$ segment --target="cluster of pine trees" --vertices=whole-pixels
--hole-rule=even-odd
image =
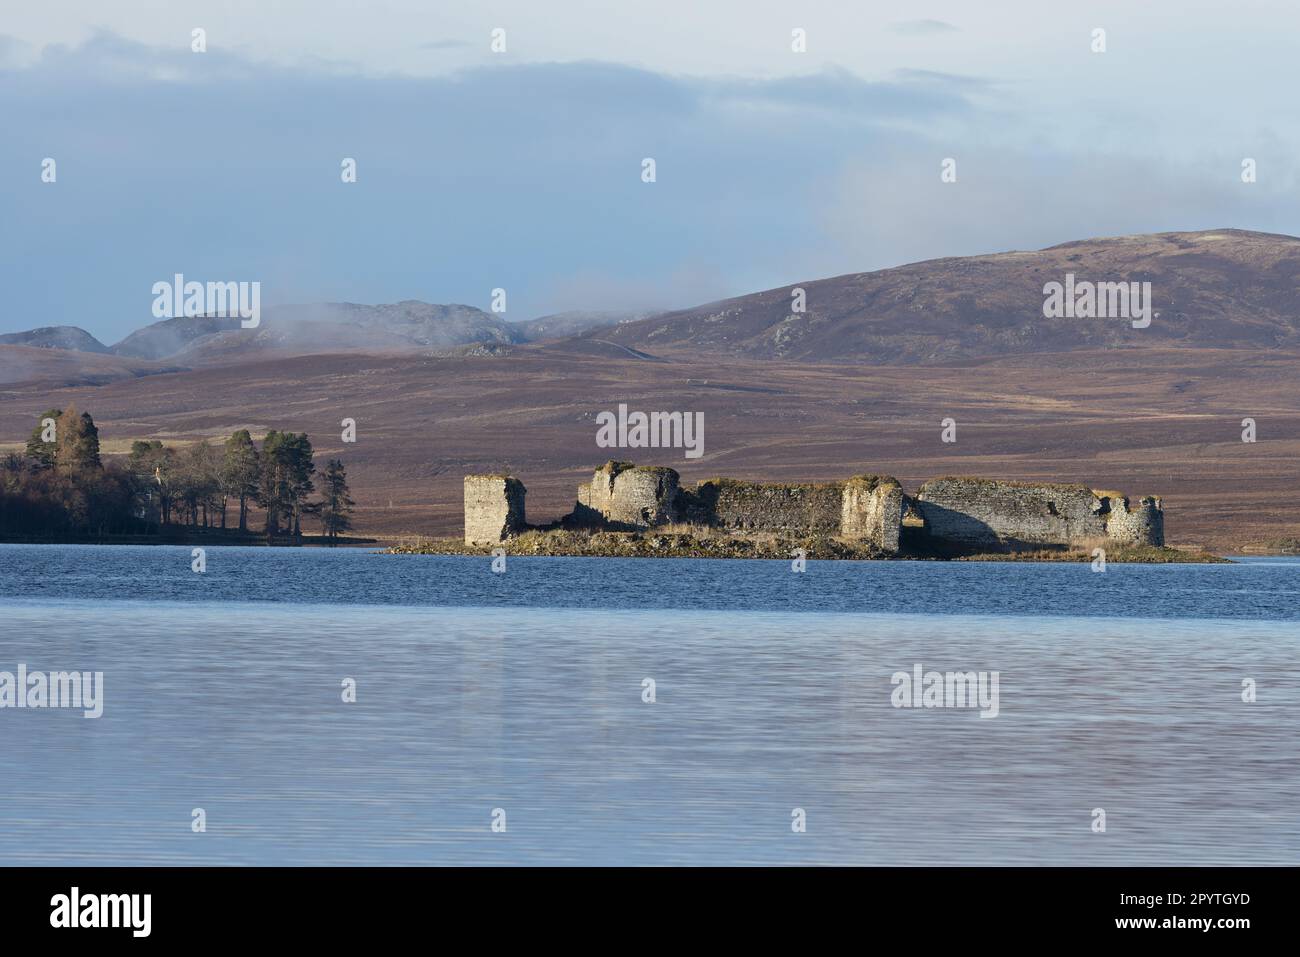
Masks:
[[[154,441],[135,441],[125,462],[101,462],[98,431],[91,416],[71,408],[44,412],[23,453],[12,453],[0,462],[0,535],[18,537],[104,536],[155,532],[169,525],[227,529],[228,515],[237,504],[238,530],[247,533],[251,507],[264,509],[267,536],[301,536],[303,516],[317,517],[326,536],[333,539],[350,529],[353,506],[342,461],[332,458],[318,474],[313,459],[313,449],[306,433],[270,431],[258,447],[247,430],[239,430],[222,444],[201,441],[179,449]],[[310,500],[320,482],[320,500]]]

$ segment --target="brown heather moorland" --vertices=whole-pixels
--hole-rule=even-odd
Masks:
[[[821,364],[668,355],[640,360],[612,347],[570,342],[516,347],[499,356],[442,357],[336,355],[278,358],[85,385],[42,380],[0,387],[0,443],[19,448],[42,409],[72,405],[92,411],[108,451],[125,450],[133,438],[181,441],[284,426],[310,433],[319,458],[343,457],[357,503],[356,533],[386,537],[459,534],[464,473],[509,471],[526,482],[530,521],[552,520],[572,507],[577,484],[612,453],[595,444],[597,413],[627,402],[629,409],[703,411],[705,455],[688,461],[680,449],[627,449],[617,457],[678,468],[685,483],[719,475],[779,481],[832,480],[863,472],[894,473],[911,492],[925,479],[951,474],[1084,484],[1164,497],[1168,541],[1226,550],[1300,536],[1300,353],[1269,350],[1119,348],[916,366]],[[358,442],[346,445],[338,439],[343,417],[357,419]],[[940,421],[947,416],[957,420],[957,443],[940,442]],[[1248,415],[1258,422],[1258,442],[1241,442],[1241,420]]]
[[[463,474],[508,471],[526,482],[529,521],[547,523],[571,509],[578,484],[609,457],[675,467],[687,483],[714,476],[800,482],[842,479],[858,473],[892,473],[912,492],[924,480],[949,475],[1073,483],[1164,497],[1167,541],[1225,551],[1300,538],[1300,238],[1224,229],[1078,241],[1041,250],[947,259],[799,283],[807,295],[807,313],[791,313],[792,285],[646,318],[580,312],[509,326],[474,308],[410,302],[378,306],[343,304],[273,309],[259,330],[220,329],[205,318],[157,322],[102,352],[70,351],[96,339],[71,326],[11,335],[0,347],[0,444],[19,449],[43,410],[73,404],[94,414],[106,453],[125,452],[134,438],[180,442],[278,428],[309,432],[319,460],[343,458],[357,505],[356,534],[388,537],[460,534]],[[704,412],[704,456],[687,460],[680,449],[608,449],[596,447],[596,415],[624,403],[633,411]],[[1125,319],[1043,317],[1043,285],[1069,273],[1086,282],[1151,282],[1155,318],[1138,330]],[[340,420],[357,420],[357,444],[340,442]],[[1241,442],[1242,418],[1257,421],[1258,442]],[[957,442],[942,443],[940,422],[956,419]]]

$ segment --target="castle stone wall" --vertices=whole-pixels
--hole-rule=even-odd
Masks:
[[[681,489],[676,470],[611,461],[595,471],[590,482],[579,485],[577,506],[563,521],[565,527],[643,530],[680,522],[722,529],[740,536],[825,537],[866,542],[887,553],[898,552],[904,508],[924,521],[924,539],[965,547],[1003,549],[1085,545],[1097,541],[1161,546],[1165,543],[1161,500],[1147,496],[1134,504],[1121,493],[1096,491],[1082,485],[1021,483],[969,478],[943,478],[924,483],[915,498],[907,498],[896,478],[864,474],[839,483],[784,484],[715,479],[699,483],[694,489]],[[525,530],[524,485],[505,475],[475,475],[465,477],[465,541],[471,544],[498,543]]]
[[[1089,488],[1079,485],[1013,483],[982,479],[944,478],[922,484],[914,504],[925,523],[927,535],[963,545],[1008,546],[1042,544],[1064,545],[1106,536],[1105,502]]]
[[[638,467],[627,463],[609,462],[596,471],[591,482],[580,485],[573,519],[588,525],[594,520],[618,528],[649,528],[679,521],[720,528],[736,534],[793,537],[824,536],[870,542],[885,551],[897,551],[904,497],[900,484],[890,477],[859,476],[846,483],[782,484],[719,479],[702,482],[694,489],[681,489],[677,471],[665,468]]]
[[[928,536],[964,545],[1008,546],[1044,544],[1073,545],[1106,538],[1122,544],[1164,545],[1163,512],[1159,499],[1147,497],[1134,506],[1120,493],[1098,492],[1081,485],[1035,484],[978,479],[945,478],[924,483],[913,506],[924,520]]]
[[[692,507],[688,516],[693,522],[717,526],[741,534],[810,535],[838,536],[840,527],[842,483],[792,485],[719,479],[702,482],[694,489]]]
[[[878,476],[856,476],[845,483],[842,489],[840,535],[844,539],[868,541],[885,551],[892,553],[898,551],[904,500],[904,494],[901,486],[894,478]]]
[[[464,478],[465,543],[470,544],[485,544],[499,542],[526,530],[525,505],[526,490],[522,482],[512,477],[501,475],[471,475]]]
[[[1163,512],[1160,500],[1154,497],[1145,497],[1132,507],[1128,498],[1111,498],[1107,524],[1108,538],[1119,543],[1159,546],[1164,546]]]
[[[678,521],[679,475],[671,468],[634,466],[628,463],[610,461],[596,471],[590,484],[584,483],[579,489],[579,504],[597,513],[608,523],[618,527],[646,528]]]

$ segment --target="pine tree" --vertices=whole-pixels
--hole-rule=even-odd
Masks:
[[[320,504],[320,516],[324,533],[333,540],[341,533],[351,529],[352,525],[350,516],[355,502],[350,497],[344,464],[339,459],[330,459],[322,475],[322,492],[323,500]]]
[[[60,473],[70,476],[77,476],[87,472],[100,470],[102,465],[100,460],[98,430],[89,413],[78,413],[74,406],[70,406],[56,420],[55,463]]]
[[[309,510],[306,499],[316,490],[311,476],[316,472],[313,460],[313,449],[306,433],[290,434],[287,448],[289,455],[288,468],[290,503],[293,516],[293,533],[295,537],[301,537],[301,517],[305,510]]]
[[[242,429],[235,432],[225,443],[225,454],[222,469],[222,485],[225,493],[239,500],[239,531],[247,531],[248,501],[257,499],[262,461],[247,429]]]
[[[193,444],[185,451],[180,460],[180,493],[186,507],[190,525],[200,526],[200,511],[202,514],[202,526],[210,526],[211,513],[215,508],[215,501],[219,493],[218,459],[215,450],[207,441],[201,441]]]
[[[178,483],[178,468],[175,450],[165,447],[157,440],[149,441],[135,440],[128,458],[128,468],[135,480],[138,496],[151,503],[157,501],[160,524],[169,524],[172,502]]]
[[[271,429],[264,438],[260,454],[261,468],[259,479],[258,502],[264,509],[266,514],[265,532],[269,536],[279,533],[281,516],[286,498],[286,484],[284,480],[284,458],[283,447],[285,434]]]
[[[259,491],[259,500],[267,512],[266,530],[268,535],[278,534],[283,520],[292,535],[301,536],[301,517],[307,497],[315,490],[311,477],[315,470],[312,460],[313,450],[307,435],[303,433],[279,432],[272,429],[264,439],[261,453],[262,467]]]
[[[54,466],[56,455],[57,423],[64,411],[60,409],[51,409],[42,413],[26,444],[26,454],[33,462],[37,469],[48,469]],[[47,442],[44,437],[48,432],[45,424],[46,420],[54,420],[55,437]]]

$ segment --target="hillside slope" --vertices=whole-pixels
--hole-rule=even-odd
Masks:
[[[1153,234],[1072,242],[1042,250],[933,260],[895,268],[805,282],[649,318],[600,331],[599,337],[651,352],[680,350],[751,358],[912,363],[1130,346],[1184,346],[1202,348],[1300,348],[1300,238],[1228,229],[1201,232]],[[1044,284],[1064,281],[1067,273],[1091,282],[1150,282],[1154,316],[1148,328],[1136,329],[1125,319],[1044,318]],[[807,312],[792,315],[791,291],[797,285],[806,291]]]
[[[109,348],[88,332],[78,327],[68,326],[49,326],[16,333],[0,335],[0,345],[10,345],[65,350],[97,354],[109,353]]]

